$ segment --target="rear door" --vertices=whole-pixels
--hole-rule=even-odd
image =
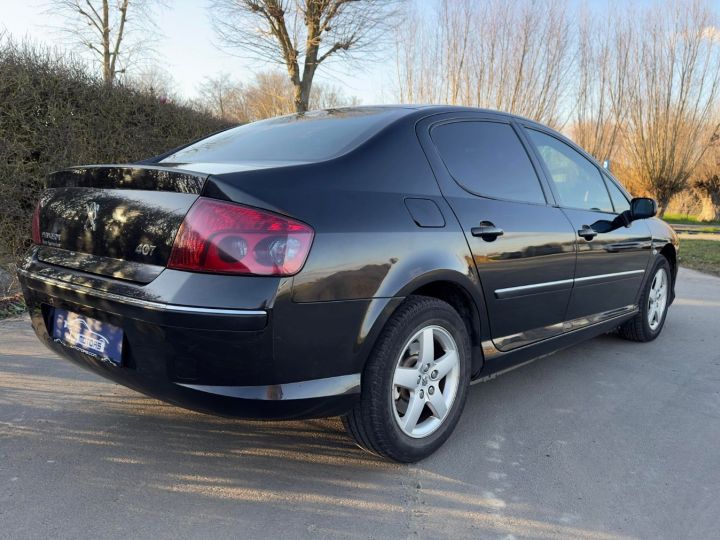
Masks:
[[[618,186],[578,149],[550,133],[538,129],[527,127],[526,132],[532,142],[543,165],[557,200],[573,225],[576,236],[578,257],[574,288],[567,315],[569,321],[592,316],[599,319],[633,309],[650,258],[651,234],[647,223],[642,220],[603,233],[600,224],[613,221],[619,213],[629,208],[629,202]]]
[[[551,193],[541,181],[536,171],[537,165],[525,149],[514,126],[506,118],[470,113],[461,117],[428,120],[418,126],[418,132],[434,169],[444,195],[453,209],[465,233],[481,282],[489,316],[491,334],[496,347],[502,350],[508,350],[561,333],[571,292],[575,262],[575,248],[574,235],[567,219],[561,210],[554,207]]]

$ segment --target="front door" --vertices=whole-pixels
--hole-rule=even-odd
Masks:
[[[624,210],[629,209],[629,203],[621,189],[594,164],[577,150],[551,134],[534,129],[526,129],[529,138],[533,143],[545,167],[558,200],[573,227],[577,240],[577,264],[574,287],[567,314],[568,321],[593,318],[588,322],[634,309],[651,253],[651,234],[648,226],[643,220],[635,221],[629,226],[622,226],[603,232],[612,221]]]
[[[531,159],[513,126],[501,117],[454,118],[430,125],[424,142],[444,194],[455,213],[465,233],[480,279],[488,311],[492,340],[499,350],[508,350],[561,333],[572,288],[576,256],[573,230],[562,211],[548,203],[547,192],[536,171],[538,164]]]

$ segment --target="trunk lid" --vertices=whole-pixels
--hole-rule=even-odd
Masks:
[[[46,190],[41,197],[39,212],[39,227],[41,246],[38,250],[38,258],[44,262],[132,281],[149,282],[164,268],[170,255],[175,236],[188,210],[199,196],[207,178],[207,174],[154,166],[118,165],[75,168],[56,172],[49,176]]]

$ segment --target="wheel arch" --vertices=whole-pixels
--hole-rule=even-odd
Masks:
[[[408,296],[415,295],[429,296],[445,301],[455,309],[465,323],[470,337],[472,352],[472,375],[473,379],[482,370],[484,359],[481,345],[483,338],[483,331],[487,329],[486,311],[479,285],[473,279],[472,274],[468,275],[453,271],[433,271],[416,278],[406,285],[393,298],[376,298],[370,303],[358,339],[360,346],[358,353],[363,368],[372,351],[376,342],[387,322]]]
[[[472,353],[472,362],[471,377],[475,377],[482,369],[484,360],[481,347],[482,337],[481,331],[482,326],[476,303],[470,293],[462,286],[454,282],[441,280],[428,283],[415,290],[412,294],[433,297],[444,301],[451,305],[458,313],[465,324],[470,338]]]
[[[670,266],[672,284],[670,302],[671,304],[675,297],[675,287],[678,270],[678,262],[679,240],[677,234],[671,226],[657,217],[646,220],[652,237],[652,249],[655,256],[661,255],[667,259]],[[654,264],[655,257],[652,257],[649,265]]]
[[[669,242],[660,249],[659,254],[665,257],[669,261],[671,272],[672,286],[670,292],[669,304],[672,304],[675,298],[675,286],[678,270],[677,255],[677,251],[675,247],[672,243]]]

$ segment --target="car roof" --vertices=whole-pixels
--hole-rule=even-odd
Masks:
[[[454,105],[430,104],[389,104],[385,105],[365,105],[341,107],[329,108],[323,110],[330,111],[354,110],[358,111],[383,109],[388,110],[407,111],[407,115],[413,112],[420,112],[434,114],[458,112],[466,112],[483,113],[508,117],[530,122],[537,124],[537,122],[527,118],[508,112],[484,108]]]
[[[388,121],[389,124],[399,121],[411,119],[419,120],[428,116],[447,113],[479,113],[512,119],[550,131],[560,136],[564,139],[568,139],[564,135],[551,127],[526,117],[509,112],[485,108],[455,105],[431,104],[389,104],[385,105],[362,105],[321,109],[328,112],[337,111],[356,111],[361,112],[365,110],[369,111],[390,110],[404,113],[393,119]]]
[[[403,126],[404,130],[432,117],[445,114],[462,116],[463,113],[482,114],[488,115],[492,118],[516,119],[555,132],[548,127],[510,113],[481,108],[446,105],[370,105],[335,107],[308,111],[304,113],[294,113],[266,120],[262,122],[280,122],[284,119],[289,122],[293,117],[299,119],[303,117],[308,119],[334,117],[341,119],[360,117],[366,115],[380,116],[373,133],[369,134],[364,140],[354,142],[352,148],[348,148],[337,154],[330,155],[320,158],[311,158],[298,159],[295,161],[323,161],[366,146],[370,141],[389,133],[393,133],[392,128]],[[145,162],[165,164],[171,163],[176,154],[184,152],[196,145],[203,144],[206,138],[173,150]],[[180,162],[194,162],[180,156]],[[221,133],[231,134],[233,130]],[[216,138],[222,134],[215,134]],[[267,161],[263,159],[254,161]],[[217,159],[211,159],[214,163]]]

